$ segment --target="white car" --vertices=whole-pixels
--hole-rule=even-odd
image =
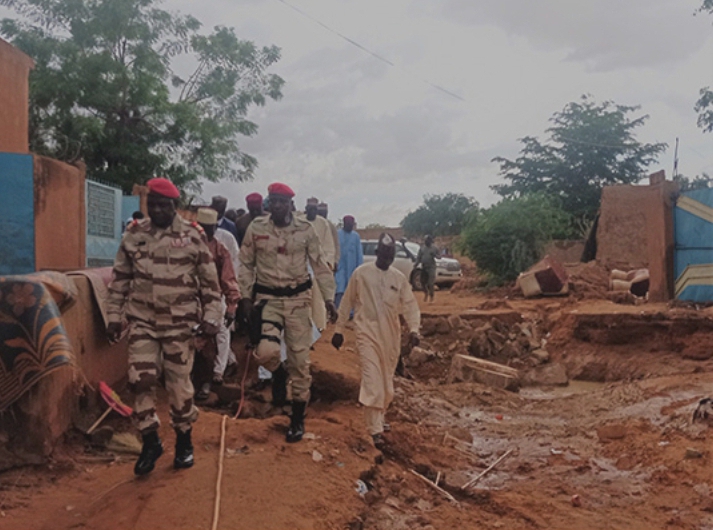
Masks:
[[[420,268],[414,268],[415,261],[421,245],[406,240],[396,241],[396,252],[394,262],[392,266],[402,272],[409,280],[414,290],[420,291],[423,290],[421,279]],[[437,267],[435,284],[441,288],[449,288],[462,278],[462,273],[460,263],[453,258],[441,257],[436,260]],[[362,240],[362,246],[364,258],[364,262],[376,261],[376,249],[378,244],[378,240]]]

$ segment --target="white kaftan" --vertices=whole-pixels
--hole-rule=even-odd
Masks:
[[[392,267],[384,272],[372,262],[358,267],[351,277],[339,308],[339,317],[335,332],[342,333],[351,311],[355,310],[354,322],[356,334],[357,350],[360,356],[362,369],[362,377],[359,400],[365,406],[385,410],[392,401],[394,393],[393,378],[400,354],[401,334],[399,315],[403,315],[410,331],[418,333],[420,325],[420,311],[407,278],[399,271]]]

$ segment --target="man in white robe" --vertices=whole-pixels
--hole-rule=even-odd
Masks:
[[[403,315],[410,332],[409,339],[411,347],[419,344],[420,311],[408,280],[400,271],[391,267],[395,254],[395,240],[390,234],[381,234],[377,249],[375,262],[362,265],[356,269],[350,279],[339,308],[339,315],[331,345],[339,349],[344,342],[343,331],[351,312],[355,311],[354,319],[357,350],[360,356],[362,376],[359,401],[365,408],[365,418],[368,430],[378,448],[384,443],[384,415],[394,396],[393,377],[400,357],[401,333],[399,315]]]

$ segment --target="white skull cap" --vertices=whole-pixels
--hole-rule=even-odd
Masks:
[[[387,246],[392,246],[396,243],[395,242],[393,238],[390,234],[386,233],[381,235],[380,242],[381,244]]]

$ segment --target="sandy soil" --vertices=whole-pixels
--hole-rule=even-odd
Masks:
[[[314,348],[315,391],[306,424],[309,435],[298,445],[283,442],[288,418],[282,415],[228,421],[220,529],[284,528],[353,529],[470,528],[643,529],[662,528],[713,528],[712,472],[708,425],[691,423],[691,415],[699,399],[710,394],[713,376],[709,337],[712,326],[709,311],[656,305],[621,305],[587,295],[553,299],[522,300],[502,292],[495,296],[438,292],[435,304],[423,304],[424,320],[460,314],[466,326],[428,337],[423,342],[438,354],[412,370],[413,379],[397,378],[397,397],[388,414],[393,430],[383,454],[371,446],[356,399],[359,368],[352,335],[340,353],[328,346],[329,332]],[[113,456],[89,449],[81,436],[74,436],[57,452],[51,465],[0,473],[0,526],[1,530],[64,529],[210,529],[215,491],[222,410],[204,410],[195,428],[196,467],[178,472],[171,469],[173,434],[167,424],[161,428],[166,450],[154,473],[143,479],[132,478],[133,456]],[[445,384],[450,358],[466,342],[473,327],[493,319],[516,319],[533,323],[545,338],[552,363],[562,363],[573,380],[567,388],[527,387],[516,393],[472,383]],[[492,471],[465,492],[460,486],[484,470],[506,451],[512,452]],[[456,502],[451,501],[415,475],[414,471],[438,483]],[[363,480],[370,490],[364,496],[356,492],[356,480]]]

